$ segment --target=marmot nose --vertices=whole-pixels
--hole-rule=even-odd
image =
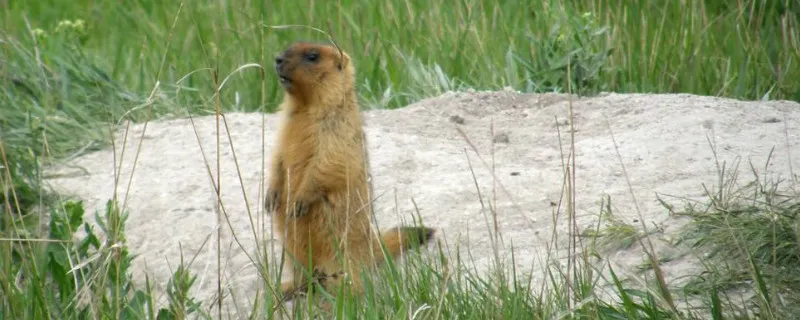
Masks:
[[[279,56],[275,58],[275,62],[276,66],[280,66],[284,63],[285,59],[284,60],[283,56]]]

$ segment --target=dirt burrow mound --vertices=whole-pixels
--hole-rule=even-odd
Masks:
[[[496,208],[497,227],[505,244],[502,253],[508,258],[513,243],[517,271],[542,280],[542,263],[554,229],[559,235],[556,244],[565,249],[567,224],[563,203],[554,228],[554,205],[563,201],[564,164],[570,145],[569,96],[558,94],[522,94],[510,91],[448,93],[395,110],[364,111],[371,159],[378,227],[385,228],[401,223],[410,223],[416,208],[425,224],[440,229],[439,239],[451,249],[468,250],[478,266],[488,266],[494,257],[489,232],[495,228],[489,205]],[[242,308],[249,305],[261,281],[253,263],[257,243],[274,243],[268,216],[262,215],[263,183],[278,123],[278,114],[229,113],[219,129],[221,197],[228,218],[218,225],[211,176],[216,180],[217,160],[216,117],[194,118],[194,128],[189,118],[148,123],[130,188],[126,190],[137,146],[142,138],[143,125],[130,126],[117,192],[122,198],[127,190],[127,237],[131,251],[140,256],[134,261],[135,277],[143,281],[142,272],[149,272],[154,283],[164,285],[183,254],[186,260],[194,259],[191,270],[199,276],[196,297],[209,300],[215,293],[217,263],[216,228],[223,230],[220,248],[226,286],[233,287]],[[680,224],[655,200],[657,194],[680,205],[668,195],[702,200],[702,184],[717,184],[716,160],[730,163],[740,156],[742,176],[748,178],[749,160],[758,168],[764,168],[771,148],[775,150],[767,168],[770,174],[789,175],[790,158],[787,152],[799,146],[800,104],[786,101],[752,102],[692,95],[606,94],[589,98],[572,97],[576,158],[576,209],[578,225],[588,227],[597,222],[602,197],[610,196],[614,215],[639,228],[637,204],[648,228],[661,230],[666,237]],[[111,148],[83,156],[58,169],[61,173],[77,172],[72,165],[84,168],[89,173],[65,176],[49,181],[61,191],[85,200],[88,212],[101,211],[114,192],[114,157]],[[606,258],[624,274],[644,262],[641,252],[635,248],[610,252]],[[697,268],[690,259],[676,259],[664,265],[668,281]],[[624,164],[636,202],[631,196],[620,161]],[[121,131],[117,137],[117,162],[121,148]],[[670,249],[656,242],[662,252]],[[612,131],[620,154],[615,150]],[[709,141],[715,145],[716,159]]]

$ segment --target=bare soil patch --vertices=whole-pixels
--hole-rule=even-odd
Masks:
[[[490,231],[494,227],[488,205],[496,207],[498,226],[505,245],[501,252],[509,255],[513,243],[517,271],[540,279],[543,260],[554,229],[559,235],[560,253],[566,248],[567,217],[561,213],[554,228],[554,203],[562,202],[565,157],[569,149],[568,96],[557,94],[524,94],[502,91],[449,93],[396,110],[374,110],[365,112],[376,204],[376,219],[380,229],[411,221],[415,206],[426,225],[440,228],[439,239],[452,249],[468,250],[479,267],[486,267],[493,258]],[[704,200],[702,185],[717,185],[717,165],[709,141],[714,144],[719,162],[741,158],[741,177],[749,177],[749,161],[765,174],[789,176],[790,166],[800,169],[800,162],[787,153],[800,145],[800,104],[786,101],[746,101],[690,95],[608,94],[589,98],[573,97],[576,158],[576,208],[578,224],[585,228],[596,224],[602,198],[609,195],[615,217],[640,228],[637,203],[649,231],[658,230],[653,239],[662,255],[676,254],[665,242],[680,225],[656,199],[656,194],[679,206],[682,198]],[[227,113],[226,118],[239,168],[238,172],[224,124],[220,123],[220,171],[222,200],[229,220],[218,226],[214,192],[206,162],[216,180],[216,130],[214,117],[193,118],[199,142],[189,119],[166,120],[148,123],[126,203],[130,214],[127,225],[127,238],[131,251],[139,256],[135,261],[136,277],[143,281],[142,272],[148,272],[155,284],[165,284],[180,259],[181,249],[187,260],[195,256],[191,269],[198,275],[197,297],[205,300],[215,295],[217,266],[216,228],[223,228],[221,252],[226,285],[236,289],[241,307],[248,305],[261,281],[251,261],[257,241],[271,241],[269,217],[262,214],[264,172],[279,119],[277,115]],[[59,190],[85,200],[89,211],[101,211],[114,192],[114,157],[111,148],[82,156],[68,164],[85,168],[89,173],[50,180]],[[122,164],[118,194],[123,198],[144,125],[131,125]],[[621,273],[629,275],[646,259],[636,245],[629,249],[606,252],[604,257]],[[665,263],[668,281],[674,281],[698,268],[691,254]],[[624,163],[636,201],[631,196],[620,161]],[[121,132],[117,139],[117,163],[122,142]],[[610,129],[617,142],[621,159],[617,156]],[[63,167],[58,171],[73,172],[75,168]],[[773,148],[773,156],[767,166],[767,157]]]

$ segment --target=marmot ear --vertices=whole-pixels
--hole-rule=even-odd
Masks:
[[[340,64],[339,65],[339,70],[342,70],[349,66],[350,61],[350,58],[348,54],[344,52],[342,52],[342,59]]]

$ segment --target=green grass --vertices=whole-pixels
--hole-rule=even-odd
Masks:
[[[742,178],[735,174],[740,164],[738,160],[730,165],[722,163],[719,168],[720,180],[717,188],[705,190],[710,201],[706,203],[687,202],[684,210],[669,209],[674,214],[691,218],[692,222],[683,229],[681,241],[686,241],[698,252],[703,252],[703,259],[707,272],[686,284],[683,289],[688,294],[702,296],[714,291],[752,289],[751,296],[728,301],[730,309],[740,313],[752,313],[762,318],[788,319],[800,312],[800,294],[796,291],[800,284],[800,271],[797,267],[800,263],[800,202],[796,191],[782,186],[794,183],[794,176],[789,181],[769,176],[762,176],[753,164],[749,164],[754,177],[741,184]]]
[[[130,119],[135,122],[219,111],[272,111],[277,106],[279,89],[270,69],[273,55],[294,39],[325,40],[326,35],[303,28],[277,28],[284,25],[309,25],[328,31],[342,48],[355,57],[361,96],[367,108],[397,108],[447,90],[512,88],[529,92],[570,91],[590,95],[601,91],[690,93],[748,99],[800,99],[800,1],[670,1],[641,3],[609,1],[458,1],[451,3],[410,0],[371,1],[359,0],[276,4],[265,1],[96,1],[75,2],[7,1],[0,4],[0,179],[4,191],[0,196],[0,319],[175,318],[202,316],[210,310],[188,295],[195,277],[177,265],[168,290],[168,304],[156,307],[151,285],[135,286],[129,268],[133,257],[125,248],[125,217],[112,198],[106,211],[99,214],[101,231],[88,228],[82,203],[65,201],[42,185],[42,166],[108,146],[111,132]],[[616,303],[597,299],[598,280],[604,273],[585,256],[577,256],[568,267],[552,265],[545,270],[546,287],[536,287],[505,269],[477,275],[466,256],[451,262],[435,255],[382,271],[385,282],[374,283],[375,297],[359,303],[347,298],[337,300],[333,313],[371,318],[429,318],[502,319],[602,318],[691,319],[693,314],[673,308],[675,298],[664,285],[637,289],[620,279],[609,277]],[[734,179],[721,172],[718,187],[709,189],[709,207],[690,206],[684,211],[693,221],[685,237],[699,248],[734,254],[710,256],[707,273],[690,281],[683,291],[705,301],[706,312],[714,316],[745,312],[744,319],[781,319],[796,312],[800,274],[794,273],[800,252],[796,197],[781,195],[772,182],[757,178],[754,184],[735,189]],[[609,246],[647,246],[650,237],[616,220],[607,209],[605,229],[593,235]],[[731,288],[751,290],[754,294],[745,306],[726,293]],[[268,292],[263,294],[252,314],[265,315],[273,308]],[[658,278],[658,264],[651,260],[651,272]],[[212,95],[224,80],[218,102]]]
[[[594,240],[601,250],[612,250],[627,249],[636,244],[641,237],[645,236],[637,227],[614,215],[610,197],[606,196],[601,200],[601,209],[595,229],[587,229],[582,232],[582,236]]]
[[[12,2],[6,5],[4,31],[28,48],[34,47],[28,28],[42,29],[43,61],[56,64],[58,57],[48,53],[48,43],[60,38],[59,23],[81,19],[85,22],[77,37],[79,49],[92,59],[89,65],[101,70],[107,77],[144,96],[159,82],[169,92],[183,76],[198,71],[180,83],[187,88],[183,98],[171,97],[194,111],[211,111],[202,101],[214,87],[209,67],[224,77],[246,63],[256,63],[266,67],[267,75],[251,68],[232,78],[222,96],[223,110],[273,110],[278,87],[270,75],[272,56],[288,42],[298,39],[326,40],[323,34],[305,30],[276,30],[267,26],[290,25],[309,25],[329,31],[356,60],[363,97],[377,107],[399,107],[442,90],[461,87],[496,89],[508,86],[525,91],[565,91],[567,57],[573,59],[572,90],[589,94],[602,90],[621,92],[676,92],[758,99],[767,96],[778,99],[800,99],[800,50],[798,20],[800,9],[797,1],[734,1],[726,6],[707,1],[668,2],[618,6],[616,1],[581,1],[568,5],[555,1],[460,1],[454,2],[398,0],[378,2],[362,0],[271,3],[266,1],[202,2],[154,1],[121,2],[100,0],[77,3]],[[235,95],[238,91],[240,99],[237,106]]]

